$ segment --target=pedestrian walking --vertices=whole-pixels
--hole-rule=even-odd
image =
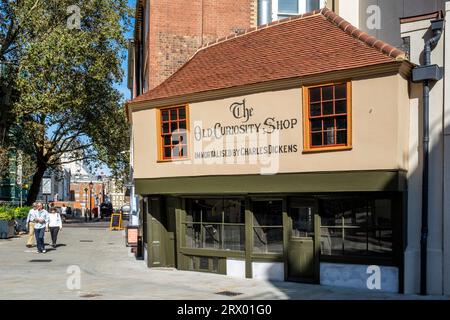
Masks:
[[[57,209],[52,209],[49,215],[49,228],[51,236],[52,242],[52,248],[56,248],[57,241],[57,237],[59,232],[62,228],[62,220],[60,214],[55,210]]]
[[[66,222],[68,212],[68,208],[65,203],[63,203],[61,209],[59,210],[61,210],[60,214],[61,212],[61,217],[64,223],[65,222]]]
[[[34,221],[30,221],[30,220],[32,213],[37,211],[37,204],[36,202],[32,204],[32,209],[30,209],[28,214],[26,222],[28,233],[28,240],[26,246],[26,247],[31,248],[33,245],[33,239],[35,238],[34,229],[34,225],[35,225]]]
[[[46,227],[49,222],[49,214],[44,208],[42,203],[38,201],[37,206],[37,210],[31,214],[30,221],[33,221],[35,223],[34,228],[37,246],[37,253],[46,253],[44,240],[45,236]]]

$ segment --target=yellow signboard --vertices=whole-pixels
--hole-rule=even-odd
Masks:
[[[111,215],[110,226],[110,230],[123,230],[123,227],[122,214],[113,214]]]

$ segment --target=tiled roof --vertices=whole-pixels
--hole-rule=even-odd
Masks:
[[[404,52],[359,30],[327,8],[303,15],[281,20],[265,25],[250,29],[243,33],[216,40],[199,49],[178,71],[157,87],[137,97],[128,103],[131,104],[208,91],[259,83],[275,80],[301,77],[335,71],[389,63],[405,59]]]

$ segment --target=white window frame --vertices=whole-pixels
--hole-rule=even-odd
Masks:
[[[301,14],[306,13],[306,0],[298,0],[298,5],[299,11],[296,13],[283,13],[278,11],[278,1],[280,0],[273,0],[272,3],[272,21],[274,21],[279,20],[279,16],[295,16]],[[320,8],[322,8],[325,6],[326,0],[320,0]]]

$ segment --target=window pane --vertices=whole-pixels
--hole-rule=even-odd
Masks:
[[[245,210],[244,201],[242,200],[225,199],[224,202],[224,222],[227,223],[245,223]]]
[[[344,252],[345,255],[354,255],[359,256],[366,255],[367,249],[366,251],[367,245],[367,234],[365,228],[355,228],[349,229],[345,229]]]
[[[201,229],[200,224],[186,224],[185,228],[186,232],[186,247],[191,248],[202,248],[201,235]]]
[[[170,145],[171,143],[171,136],[169,135],[165,135],[164,138],[164,145]]]
[[[337,144],[347,144],[347,131],[345,130],[339,130],[341,131],[337,131]]]
[[[310,102],[320,102],[321,100],[321,89],[319,88],[314,88],[309,90],[310,94]]]
[[[311,131],[322,131],[322,120],[311,120]]]
[[[167,123],[165,123],[162,125],[162,129],[163,133],[169,133],[169,124]]]
[[[282,201],[255,201],[253,203],[254,225],[257,226],[273,226],[282,225]]]
[[[217,224],[202,224],[202,227],[204,231],[204,236],[203,247],[206,248],[221,249],[221,240],[222,242],[221,233],[221,225]]]
[[[198,200],[196,199],[192,201],[192,207],[188,207],[186,211],[192,211],[196,222],[200,222],[200,217],[202,218],[202,222],[222,222],[222,210],[223,210],[222,206],[223,200],[221,199],[214,199]]]
[[[283,228],[267,228],[255,227],[254,230],[254,252],[261,253],[283,253]]]
[[[310,115],[313,117],[322,115],[321,114],[321,107],[320,103],[314,103],[316,104],[311,104],[310,107]]]
[[[279,12],[288,13],[298,13],[298,0],[279,0],[278,5],[278,10]]]
[[[347,100],[339,100],[335,102],[335,106],[336,110],[335,113],[338,114],[343,114],[347,113]]]
[[[340,117],[336,118],[336,125],[337,129],[347,129],[347,117]]]
[[[177,130],[178,128],[177,122],[171,122],[170,126],[171,132],[173,132]]]
[[[322,133],[312,133],[311,141],[311,145],[314,146],[321,146],[323,142],[322,139]]]
[[[324,130],[334,130],[334,118],[329,118],[324,120]]]
[[[169,119],[169,111],[165,110],[167,111],[162,111],[161,113],[162,117],[162,121],[168,121]]]
[[[186,121],[180,121],[179,124],[179,129],[186,129]]]
[[[344,254],[353,255],[365,255],[367,248],[367,217],[371,209],[368,206],[368,202],[364,199],[352,199],[348,209],[344,214],[345,219],[344,223],[346,228],[344,238]]]
[[[324,102],[323,105],[323,115],[332,115],[334,113],[333,110],[333,102],[331,101],[329,102]]]
[[[164,157],[166,158],[170,158],[171,156],[171,148],[169,147],[165,147],[164,150]]]
[[[191,222],[189,221],[196,222],[201,222],[201,218],[202,208],[199,204],[199,200],[187,199],[186,202],[186,222]]]
[[[178,119],[177,114],[177,109],[174,109],[170,110],[170,116],[171,120],[176,120]]]
[[[333,129],[324,132],[324,144],[327,145],[332,145],[336,144],[335,137],[335,130]]]
[[[202,213],[203,211],[203,222],[217,222],[222,223],[223,205],[223,200],[221,199],[207,199],[209,200],[204,200],[200,201],[200,205],[203,206]]]
[[[322,87],[322,99],[323,101],[328,100],[333,100],[333,86]]]
[[[186,156],[187,152],[186,151],[186,146],[184,145],[177,145],[173,147],[172,152],[172,157],[175,159]]]
[[[244,251],[245,249],[245,225],[224,225],[224,249],[229,250],[233,250]]]
[[[347,85],[345,84],[335,85],[335,99],[343,99],[347,98],[347,91],[346,89]]]
[[[296,207],[298,208],[292,207],[294,208],[290,208],[290,213],[292,220],[292,237],[306,237],[314,235],[314,215],[312,211],[312,207]]]
[[[392,217],[391,200],[387,199],[378,199],[373,202],[373,211],[369,218],[368,224],[369,228],[369,254],[386,256],[392,254],[392,245],[393,241],[392,226]]]
[[[186,119],[186,110],[183,106],[183,108],[180,108],[179,111],[179,119]]]
[[[171,136],[172,138],[171,140],[173,145],[177,145],[178,144],[180,140],[180,136],[178,134],[174,134]]]
[[[321,253],[324,255],[343,255],[342,240],[342,229],[322,227],[320,236],[321,240]]]
[[[307,6],[306,7],[306,11],[309,12],[315,10],[320,9],[320,0],[306,0],[307,2],[306,1]]]
[[[320,202],[321,207],[320,212],[322,226],[336,226],[338,227],[342,225],[342,218],[344,210],[344,203],[340,200],[333,200],[335,199],[329,200],[327,199]]]

